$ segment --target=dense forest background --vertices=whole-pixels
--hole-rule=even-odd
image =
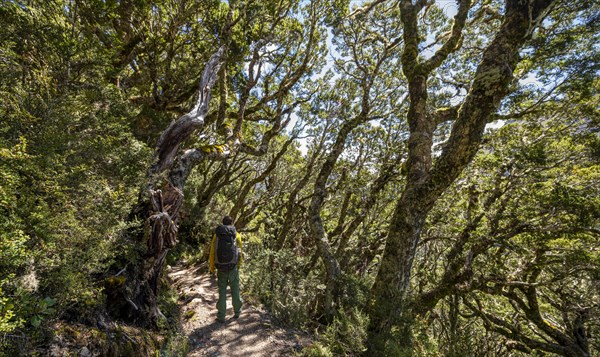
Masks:
[[[243,237],[245,254],[242,282],[246,301],[264,305],[279,322],[313,332],[317,342],[301,353],[308,356],[352,355],[483,356],[533,355],[600,356],[600,105],[600,5],[597,1],[535,0],[379,0],[364,3],[345,0],[156,0],[0,0],[0,355],[46,354],[51,340],[80,326],[106,326],[113,320],[163,337],[155,348],[165,355],[186,353],[177,336],[176,296],[162,274],[167,265],[205,263],[213,230],[225,213],[232,216]]]

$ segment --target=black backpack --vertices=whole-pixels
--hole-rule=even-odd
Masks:
[[[236,232],[235,227],[231,226],[221,225],[215,229],[216,238],[215,257],[216,258],[215,263],[218,270],[223,271],[231,271],[236,265],[239,258],[239,249],[237,245]]]

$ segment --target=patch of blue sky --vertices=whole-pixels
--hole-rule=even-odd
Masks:
[[[328,28],[326,42],[328,50],[327,60],[321,71],[313,75],[312,79],[317,80],[323,78],[329,70],[335,72],[330,81],[332,83],[342,75],[334,70],[335,61],[344,58],[337,49],[333,41],[332,29]],[[439,7],[449,20],[447,21],[451,21],[458,11],[458,5],[456,0],[436,0],[435,5]],[[430,58],[441,45],[441,43],[435,45],[435,34],[431,33],[427,37],[422,47],[424,50],[422,55],[425,59]],[[534,73],[531,73],[519,81],[519,85],[532,85],[541,86],[543,85]],[[507,123],[503,120],[497,120],[486,125],[486,131],[496,129],[501,127]],[[464,89],[463,91],[451,99],[451,105],[459,105],[464,99],[467,93]],[[308,149],[308,138],[303,138],[298,140],[300,150],[304,156]],[[288,133],[292,130],[300,118],[293,112],[291,121],[288,127]],[[361,7],[368,1],[360,0],[351,0],[350,3],[353,8]],[[368,125],[381,126],[381,120],[371,120]],[[302,4],[308,4],[310,0],[303,0]]]
[[[334,70],[335,60],[346,60],[350,57],[344,57],[339,51],[333,41],[334,36],[331,28],[327,28],[327,32],[326,43],[328,50],[326,62],[321,71],[313,75],[312,79],[317,80],[323,78],[329,71],[333,72],[333,76],[329,79],[332,84],[341,76],[340,72]],[[446,16],[450,19],[457,13],[457,5],[456,0],[437,0],[436,5],[440,7]],[[298,139],[299,149],[303,155],[306,155],[308,148],[308,138]],[[363,0],[350,0],[351,12],[356,8],[364,6],[368,1]],[[294,112],[287,132],[291,132],[292,128],[296,125],[299,118]],[[432,56],[435,51],[439,47],[434,46],[423,53],[426,58]],[[366,125],[381,126],[381,119],[376,119],[371,121]],[[425,46],[432,43],[435,39],[433,34],[429,34]],[[303,0],[302,4],[308,4],[310,0]]]

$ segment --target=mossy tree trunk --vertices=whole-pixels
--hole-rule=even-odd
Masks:
[[[423,61],[418,56],[419,36],[417,22],[419,12],[426,4],[422,0],[414,4],[409,0],[403,0],[401,4],[401,17],[404,27],[404,51],[402,55],[403,71],[409,81],[410,106],[407,118],[410,130],[408,159],[406,163],[407,184],[395,207],[381,263],[372,292],[372,301],[369,312],[368,347],[367,356],[381,356],[391,353],[412,353],[411,330],[415,312],[410,310],[407,293],[411,278],[411,268],[423,226],[429,212],[442,193],[453,183],[477,152],[485,127],[499,107],[501,99],[508,94],[514,70],[518,62],[520,49],[555,1],[551,0],[507,0],[503,21],[497,34],[484,53],[467,96],[458,110],[441,110],[432,114],[427,113],[427,80],[431,72],[442,64],[449,54],[459,48],[461,35],[471,4],[469,0],[459,1],[459,6],[449,38],[430,59]],[[432,139],[439,118],[455,120],[450,137],[441,155],[433,166],[432,161]]]
[[[339,278],[342,272],[338,261],[335,256],[324,228],[321,216],[321,212],[326,195],[326,184],[341,153],[342,153],[347,137],[351,131],[364,120],[360,115],[344,124],[338,134],[335,142],[325,161],[321,167],[316,179],[313,190],[313,196],[309,208],[309,222],[311,233],[316,244],[317,250],[324,263],[326,271],[325,314],[327,318],[333,317],[333,308]]]
[[[373,97],[377,95],[374,86],[378,80],[384,80],[385,66],[393,55],[397,45],[397,41],[386,42],[381,48],[380,52],[370,58],[372,62],[370,66],[362,66],[362,59],[359,53],[363,53],[360,40],[352,39],[354,41],[346,44],[353,54],[352,60],[358,69],[356,80],[360,96],[356,98],[359,102],[354,115],[343,122],[329,151],[325,156],[324,161],[319,170],[312,190],[313,194],[308,211],[308,218],[310,229],[310,233],[326,271],[326,285],[324,307],[326,319],[331,319],[333,316],[335,303],[341,292],[339,281],[342,274],[342,269],[330,242],[331,235],[326,232],[322,219],[322,211],[327,195],[327,183],[337,163],[345,148],[347,139],[356,128],[374,118],[372,111]],[[329,114],[344,117],[344,111],[348,110],[347,103],[337,108],[335,113]],[[307,267],[311,270],[316,260],[313,260]]]

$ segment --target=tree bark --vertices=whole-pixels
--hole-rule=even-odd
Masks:
[[[264,181],[276,167],[280,160],[287,151],[290,145],[295,139],[293,136],[286,141],[280,150],[271,161],[268,167],[264,171],[254,178],[246,182],[246,183],[237,194],[237,199],[229,214],[237,223],[241,227],[245,227],[249,220],[243,217],[237,217],[243,212],[246,205],[246,199],[251,190],[258,184]]]
[[[306,165],[306,171],[302,177],[294,186],[289,195],[285,208],[285,212],[286,212],[283,224],[277,233],[278,237],[275,246],[275,250],[278,251],[282,249],[286,246],[287,239],[291,234],[291,229],[293,222],[296,217],[297,208],[298,204],[297,199],[299,193],[308,183],[312,175],[315,164],[320,156],[325,144],[326,134],[326,130],[324,130],[317,145],[311,155]]]
[[[325,265],[327,274],[325,304],[325,314],[329,317],[333,316],[334,301],[337,284],[341,271],[340,265],[334,254],[333,250],[328,240],[323,224],[321,216],[321,211],[326,195],[326,183],[345,145],[346,139],[349,134],[357,125],[361,123],[361,115],[345,123],[342,127],[331,150],[327,156],[319,172],[315,182],[313,192],[314,192],[309,209],[309,222],[312,236],[316,243],[317,249]]]
[[[366,200],[362,204],[358,213],[341,233],[340,236],[340,242],[336,251],[336,255],[342,264],[342,268],[346,267],[351,263],[351,258],[346,250],[346,248],[352,236],[360,225],[364,222],[371,210],[377,202],[379,194],[392,179],[396,173],[395,174],[396,165],[401,162],[403,156],[398,154],[392,162],[383,164],[377,178],[372,182],[369,194]]]
[[[382,356],[391,350],[408,354],[412,353],[411,331],[414,313],[408,309],[407,295],[411,277],[411,268],[425,219],[438,198],[452,184],[474,156],[480,144],[485,126],[499,107],[501,99],[507,95],[519,55],[519,51],[536,26],[543,18],[554,0],[507,0],[504,19],[496,36],[485,51],[469,92],[459,111],[448,142],[435,166],[431,168],[431,138],[436,124],[424,113],[427,94],[426,80],[431,70],[443,62],[444,56],[434,55],[431,60],[419,64],[417,56],[418,47],[416,18],[420,2],[414,5],[408,0],[401,4],[401,14],[405,29],[405,48],[402,58],[403,70],[408,79],[411,104],[407,118],[410,130],[409,151],[407,166],[407,185],[395,207],[381,264],[372,291],[372,301],[370,309],[370,324],[368,330],[368,356]],[[466,13],[470,5],[470,1],[460,1],[451,37],[459,36],[454,27],[466,20]],[[453,46],[443,45],[441,50],[453,50]],[[398,331],[393,338],[391,328],[395,326]]]
[[[224,49],[220,48],[209,60],[204,70],[200,85],[199,96],[195,106],[191,111],[169,125],[162,134],[156,146],[154,163],[149,170],[146,183],[140,193],[137,205],[133,209],[128,219],[138,227],[129,231],[129,240],[134,247],[133,254],[121,277],[113,277],[106,280],[107,309],[117,317],[133,321],[143,325],[158,325],[164,318],[158,307],[157,298],[160,286],[160,279],[166,254],[177,242],[179,212],[183,202],[183,189],[187,178],[192,168],[200,161],[208,158],[215,159],[227,158],[227,152],[218,147],[186,150],[178,155],[180,144],[196,130],[204,125],[204,119],[208,111],[212,88],[219,70]]]

